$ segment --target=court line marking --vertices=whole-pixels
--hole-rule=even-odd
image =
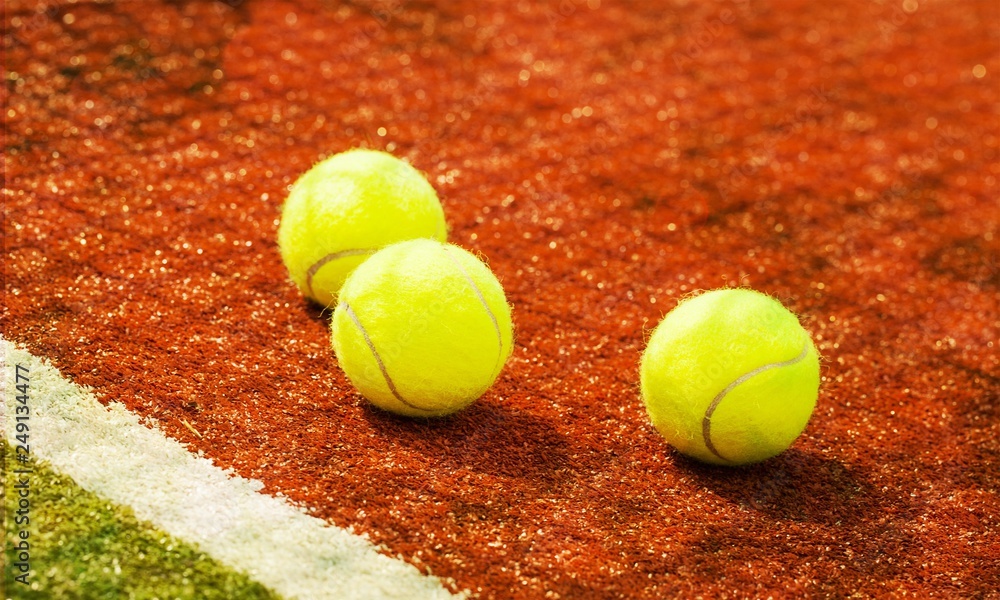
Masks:
[[[263,483],[238,476],[193,453],[152,425],[145,424],[116,400],[103,406],[92,391],[72,382],[44,360],[0,337],[3,365],[6,437],[14,446],[14,369],[17,364],[29,367],[31,422],[31,453],[88,490],[118,504],[130,507],[137,517],[194,546],[228,567],[242,572],[286,598],[356,600],[453,599],[468,596],[449,592],[438,578],[426,576],[407,562],[379,553],[375,545],[366,538],[306,514],[306,510],[283,499],[260,493]]]

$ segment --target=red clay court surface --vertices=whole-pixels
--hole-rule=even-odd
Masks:
[[[996,2],[629,2],[569,0],[558,2],[31,2],[5,3],[4,337],[48,359],[72,380],[159,422],[166,434],[339,526],[352,527],[411,563],[483,598],[907,597],[996,598],[1000,583],[1000,230],[1000,5]],[[288,280],[274,241],[282,203],[293,180],[320,158],[358,145],[387,150],[424,170],[442,198],[453,242],[487,257],[513,304],[516,350],[497,383],[475,406],[437,422],[397,418],[371,408],[351,388],[328,345],[328,313],[308,303]],[[808,429],[789,451],[758,466],[736,469],[701,466],[674,453],[649,423],[638,390],[638,360],[651,329],[679,300],[697,290],[742,285],[773,294],[799,315],[823,357],[820,399]]]

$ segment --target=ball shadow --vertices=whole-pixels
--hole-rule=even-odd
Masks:
[[[441,418],[412,418],[398,416],[365,403],[362,416],[382,438],[407,449],[428,456],[433,463],[448,468],[467,468],[476,472],[490,475],[528,480],[545,488],[567,479],[568,442],[549,422],[529,414],[512,409],[495,400],[483,399],[456,414]]]
[[[334,311],[334,307],[326,307],[305,297],[300,295],[299,299],[301,312],[307,316],[311,320],[315,322],[321,323],[326,327],[328,327]]]
[[[844,558],[853,569],[876,580],[892,580],[907,568],[907,561],[890,559],[919,555],[922,550],[920,540],[914,537],[914,526],[929,509],[926,501],[894,489],[883,491],[883,486],[874,484],[872,476],[859,467],[847,467],[837,460],[793,448],[779,456],[759,464],[743,468],[712,467],[678,456],[678,466],[690,473],[696,481],[728,500],[757,513],[767,522],[749,531],[731,528],[705,536],[695,547],[697,553],[710,553],[736,546],[757,547],[761,533],[781,522],[796,522],[830,526],[843,538],[851,541],[850,554]],[[827,540],[828,531],[821,533],[814,529],[804,535]]]
[[[778,456],[758,464],[738,468],[707,465],[677,454],[677,465],[691,474],[698,483],[733,503],[765,514],[775,519],[816,522],[829,525],[854,522],[880,510],[882,502],[868,478],[857,469],[848,468],[836,460],[793,448]]]

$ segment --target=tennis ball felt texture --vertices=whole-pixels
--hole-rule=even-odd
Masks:
[[[475,256],[457,246],[424,239],[398,243],[377,252],[350,274],[341,291],[331,324],[332,343],[341,368],[361,394],[378,407],[401,415],[433,417],[454,413],[478,399],[495,381],[512,350],[512,320],[503,288],[489,268]]]
[[[815,347],[796,317],[773,298],[749,289],[721,289],[688,298],[667,314],[654,330],[642,358],[640,368],[641,391],[652,422],[665,439],[681,453],[702,461],[722,465],[742,465],[762,461],[785,451],[803,431],[813,411],[819,389],[819,361]]]
[[[315,165],[296,181],[283,207],[278,233],[279,250],[292,280],[306,296],[324,306],[331,306],[346,277],[375,251],[389,244],[408,239],[421,238],[446,239],[446,227],[443,210],[434,189],[417,169],[385,152],[356,149],[335,155]]]

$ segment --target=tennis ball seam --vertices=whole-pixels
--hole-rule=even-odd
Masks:
[[[791,366],[805,359],[809,354],[810,342],[806,340],[801,353],[792,359],[763,365],[739,376],[715,396],[707,408],[702,423],[702,431],[705,447],[713,454],[720,459],[727,462],[734,462],[721,454],[715,446],[711,438],[711,419],[712,415],[727,395],[739,385],[759,374],[772,369]]]
[[[476,295],[485,310],[491,321],[497,336],[498,347],[497,354],[497,360],[491,373],[491,381],[496,377],[498,365],[502,367],[501,360],[503,353],[503,341],[500,326],[497,318],[488,304],[482,292],[462,264],[449,250],[446,245],[441,247],[443,251],[462,274]]]
[[[355,256],[370,255],[376,252],[377,248],[373,249],[358,248],[344,250],[328,254],[317,261],[308,268],[306,272],[306,285],[309,297],[314,297],[313,283],[313,279],[320,269],[329,263],[340,259]]]
[[[351,306],[345,301],[341,301],[340,305],[361,333],[366,344],[371,352],[382,375],[390,391],[397,400],[408,407],[416,410],[431,413],[433,410],[420,407],[412,404],[403,398],[399,392],[370,336]]]

